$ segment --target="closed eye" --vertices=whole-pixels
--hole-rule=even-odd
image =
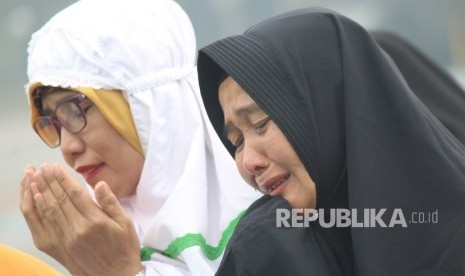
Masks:
[[[234,142],[231,141],[235,153],[241,150],[244,142],[244,140],[243,136],[241,136]]]
[[[268,125],[268,124],[271,120],[271,118],[269,117],[267,117],[265,118],[254,124],[253,123],[253,128],[256,134],[260,135],[264,134]],[[235,153],[239,152],[242,148],[244,143],[244,138],[242,135],[235,140],[237,141],[231,141],[232,145],[233,145],[234,151]]]
[[[267,117],[262,120],[261,120],[255,124],[254,125],[255,132],[258,134],[263,134],[266,130],[267,125],[271,120],[271,118],[269,117]]]

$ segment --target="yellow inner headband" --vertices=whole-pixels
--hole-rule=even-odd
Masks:
[[[97,90],[92,88],[80,87],[67,89],[69,90],[78,92],[83,94],[91,100],[95,104],[106,119],[141,155],[144,155],[142,150],[141,145],[134,123],[128,102],[120,91],[116,90]],[[31,110],[31,125],[33,125],[36,120],[40,115],[40,112],[34,103],[33,96],[34,91],[39,87],[43,85],[39,83],[35,83],[29,87],[29,102]]]

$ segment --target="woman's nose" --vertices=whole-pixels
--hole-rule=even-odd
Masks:
[[[267,166],[268,160],[265,153],[263,149],[259,144],[255,143],[248,143],[244,142],[244,147],[242,153],[242,166],[246,172],[252,175],[257,176],[261,175]]]
[[[71,156],[76,155],[84,151],[84,143],[82,139],[76,134],[73,134],[67,130],[63,127],[61,129],[61,133],[60,148],[62,152],[63,155],[67,156]]]

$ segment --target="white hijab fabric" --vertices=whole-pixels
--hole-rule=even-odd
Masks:
[[[145,156],[144,168],[135,195],[122,201],[123,206],[134,222],[142,245],[152,248],[156,251],[147,262],[147,275],[213,275],[219,264],[223,247],[219,245],[223,232],[234,218],[259,196],[243,182],[236,170],[233,161],[211,126],[205,113],[198,88],[195,66],[196,51],[195,36],[189,18],[177,4],[170,0],[80,0],[54,16],[48,23],[33,35],[29,47],[28,71],[29,85],[39,82],[45,85],[68,87],[90,87],[96,89],[120,89],[128,100]],[[220,251],[210,261],[202,250],[202,241]],[[168,248],[181,251],[171,259],[158,252],[167,252]]]

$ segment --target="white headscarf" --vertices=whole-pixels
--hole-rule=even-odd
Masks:
[[[144,168],[135,195],[121,201],[134,223],[142,245],[151,248],[142,251],[147,255],[147,275],[212,275],[218,267],[224,247],[233,228],[235,219],[258,195],[244,183],[235,168],[233,161],[211,126],[204,110],[198,88],[195,66],[196,51],[195,36],[189,18],[177,4],[170,0],[80,0],[56,15],[43,27],[33,35],[29,46],[28,72],[29,86],[39,82],[45,85],[67,87],[88,87],[96,89],[120,89],[128,101],[145,156]]]

